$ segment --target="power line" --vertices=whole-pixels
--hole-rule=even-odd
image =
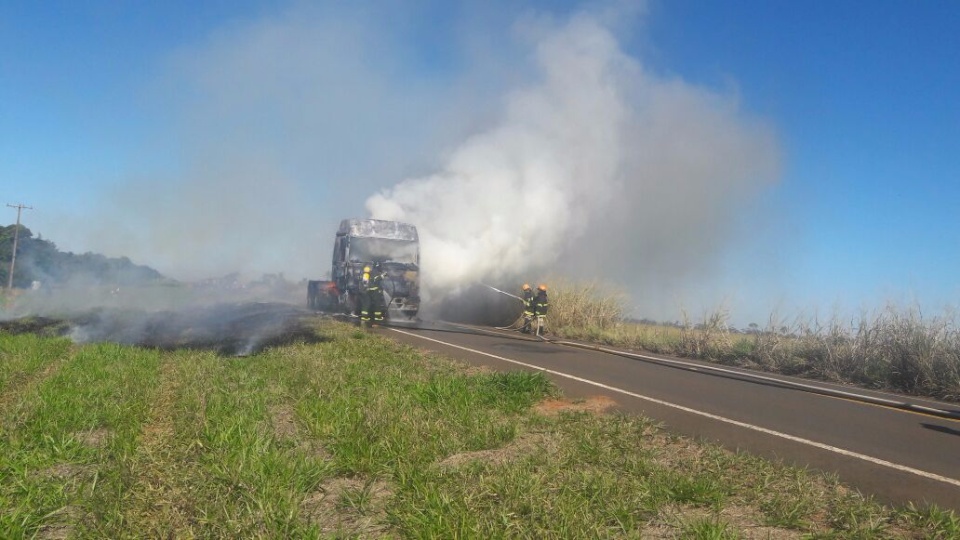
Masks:
[[[7,204],[6,206],[13,208],[17,208],[17,220],[16,224],[12,254],[9,270],[7,288],[8,290],[12,290],[13,284],[13,280],[18,242],[21,213],[23,209],[28,209],[32,210],[33,208],[20,203],[16,205]]]

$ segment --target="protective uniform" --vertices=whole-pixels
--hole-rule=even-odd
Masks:
[[[374,323],[383,323],[386,310],[383,287],[384,274],[379,263],[375,263],[370,278],[370,283],[367,290],[370,297],[370,308],[372,312]]]
[[[524,323],[521,329],[521,332],[526,333],[530,333],[530,328],[532,320],[534,316],[534,294],[530,284],[524,284],[522,288],[523,316],[522,314]]]
[[[370,266],[364,266],[360,281],[360,326],[363,327],[369,326],[371,321],[370,313],[372,306],[372,298],[369,289],[372,283]]]
[[[361,322],[361,326],[369,326],[371,319],[373,323],[379,323],[383,322],[386,308],[384,299],[382,286],[384,276],[379,264],[375,264],[372,270],[369,266],[364,268],[364,272],[361,278],[360,286],[361,290],[361,311],[360,316]]]
[[[534,315],[537,323],[537,335],[545,333],[546,316],[549,304],[546,285],[541,284],[539,287],[533,302]]]

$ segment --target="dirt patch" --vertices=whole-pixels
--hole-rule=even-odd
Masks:
[[[73,434],[76,439],[85,445],[90,447],[99,448],[104,446],[112,435],[110,430],[104,428],[100,428],[89,431]]]
[[[661,449],[652,459],[652,463],[666,469],[672,469],[691,466],[702,462],[707,451],[704,447],[690,439],[663,432],[655,432],[651,437],[650,447]]]
[[[299,437],[301,431],[297,422],[295,410],[289,405],[271,407],[270,412],[270,421],[274,437],[280,440],[292,442],[295,446],[296,450],[321,461],[332,461],[335,456],[319,441],[309,437]]]
[[[719,512],[707,508],[671,505],[661,509],[657,516],[644,527],[641,533],[641,538],[660,539],[671,539],[687,537],[690,533],[685,529],[699,522],[726,524],[729,536],[748,540],[791,540],[803,538],[804,534],[798,531],[774,527],[761,526],[755,525],[763,521],[759,511],[750,507],[735,506],[725,507]]]
[[[469,377],[485,375],[496,373],[494,369],[488,366],[476,366],[465,363],[461,365],[464,375]]]
[[[49,483],[61,485],[57,489],[61,489],[68,499],[75,499],[85,486],[89,487],[89,482],[95,481],[97,473],[97,467],[93,465],[85,465],[69,463],[59,463],[45,469],[30,473],[36,479],[42,479],[45,484]],[[68,538],[72,536],[77,525],[85,516],[82,508],[78,506],[68,505],[42,517],[42,523],[33,538],[49,540]]]
[[[540,402],[534,406],[534,411],[540,414],[548,416],[554,416],[564,412],[588,412],[596,414],[601,414],[617,405],[615,401],[606,396],[594,396],[584,399],[571,400],[567,399],[548,399]]]
[[[789,540],[801,538],[806,535],[798,531],[775,527],[756,525],[765,521],[761,513],[757,508],[738,506],[729,506],[721,510],[719,517],[737,531],[740,537],[746,540],[762,539],[777,540]]]
[[[274,435],[278,438],[283,439],[291,439],[295,438],[298,432],[298,427],[295,418],[296,418],[294,410],[288,406],[280,406],[274,408],[270,411],[271,421],[273,428]]]
[[[478,461],[493,465],[500,465],[536,453],[555,454],[559,448],[559,442],[556,437],[546,433],[525,433],[518,437],[508,444],[499,448],[459,453],[449,456],[436,464],[444,468],[455,468],[470,462]],[[587,412],[597,414],[601,414],[616,404],[613,400],[605,396],[597,396],[581,400],[550,399],[539,402],[534,408],[537,413],[548,416],[554,416],[564,412]]]
[[[41,526],[34,537],[39,540],[60,540],[68,538],[72,536],[77,524],[83,518],[83,513],[80,507],[76,506],[66,506],[44,517],[48,522]]]
[[[459,453],[450,456],[441,461],[437,465],[443,468],[455,468],[471,462],[479,461],[493,465],[504,464],[535,453],[544,453],[555,454],[560,446],[555,438],[543,433],[530,433],[517,438],[509,444],[501,448]]]
[[[393,496],[393,491],[387,482],[380,480],[366,480],[359,478],[334,478],[322,483],[317,491],[307,496],[300,505],[300,511],[302,518],[319,526],[322,533],[340,536],[378,537],[391,537],[387,520],[386,505]]]
[[[51,466],[40,473],[43,477],[71,480],[87,478],[92,477],[96,471],[96,467],[91,465],[82,465],[66,463],[62,463]]]
[[[301,442],[297,445],[297,449],[319,461],[328,462],[333,462],[335,458],[333,453],[326,448],[321,442],[312,439],[308,439]]]

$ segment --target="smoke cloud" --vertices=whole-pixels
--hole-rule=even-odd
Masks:
[[[320,278],[329,271],[333,235],[341,218],[364,216],[363,201],[370,193],[414,171],[428,169],[454,131],[471,120],[457,111],[461,102],[481,104],[488,99],[461,88],[456,74],[416,77],[417,14],[392,7],[307,5],[303,3],[249,20],[238,20],[165,56],[145,89],[144,108],[157,136],[149,141],[148,160],[137,163],[144,169],[124,174],[111,192],[103,194],[95,220],[81,215],[68,225],[42,231],[65,247],[131,258],[176,279],[193,280],[239,272],[246,276],[282,272],[289,278]]]
[[[284,273],[288,279],[321,278],[329,271],[333,235],[340,218],[369,216],[415,223],[421,233],[424,285],[435,294],[482,280],[514,280],[549,275],[610,279],[643,294],[646,307],[662,302],[714,272],[725,250],[737,242],[738,215],[778,174],[779,149],[773,131],[741,110],[736,93],[721,93],[654,72],[620,45],[634,14],[614,3],[601,10],[553,16],[512,7],[492,9],[470,4],[438,23],[421,7],[390,3],[327,6],[301,3],[251,20],[236,20],[197,42],[185,44],[158,68],[145,100],[157,134],[140,169],[124,174],[94,220],[79,218],[41,229],[63,248],[127,257],[181,280],[230,274]]]
[[[678,281],[692,273],[702,272],[725,246],[742,203],[776,178],[778,163],[776,140],[769,130],[738,115],[736,100],[650,73],[641,63],[623,52],[610,29],[588,14],[577,14],[562,25],[543,32],[534,45],[538,82],[511,93],[498,125],[473,136],[453,152],[442,169],[434,174],[406,180],[369,198],[366,205],[373,217],[415,223],[421,232],[425,273],[434,287],[448,289],[486,279],[499,279],[548,272],[607,278],[635,283],[656,279]]]

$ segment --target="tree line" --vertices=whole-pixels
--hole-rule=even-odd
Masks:
[[[44,287],[62,285],[69,283],[86,283],[92,285],[136,285],[160,281],[166,278],[153,268],[135,264],[126,257],[112,258],[89,252],[78,254],[60,251],[54,243],[39,236],[35,237],[27,227],[20,224],[13,280],[13,288],[31,288],[36,281]],[[9,278],[10,264],[17,225],[0,226],[0,286],[5,286]]]

